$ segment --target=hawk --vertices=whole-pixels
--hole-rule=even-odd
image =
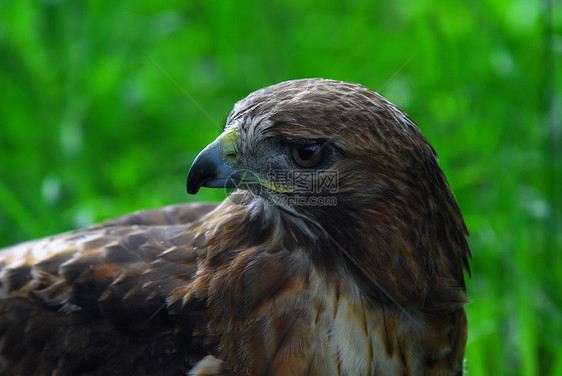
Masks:
[[[239,188],[219,204],[182,204],[134,213],[85,229],[13,246],[0,251],[0,375],[462,375],[467,323],[463,305],[467,302],[464,273],[469,271],[466,225],[433,149],[412,120],[383,97],[360,84],[321,79],[305,79],[284,82],[255,91],[234,105],[221,135],[197,156],[187,176],[187,192],[195,195],[200,188]]]

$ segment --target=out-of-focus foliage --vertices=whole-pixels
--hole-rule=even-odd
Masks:
[[[512,0],[456,1],[245,1],[140,1],[2,0],[0,5],[0,246],[84,226],[126,212],[177,202],[222,199],[225,193],[203,189],[197,197],[186,196],[184,183],[191,160],[219,131],[234,102],[255,89],[289,79],[318,76],[362,83],[389,98],[414,119],[437,150],[470,229],[473,258],[469,293],[474,302],[469,305],[469,342],[466,355],[468,375],[562,375],[562,123],[562,10],[550,1]]]

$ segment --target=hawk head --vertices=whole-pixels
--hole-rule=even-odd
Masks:
[[[226,236],[249,246],[272,245],[293,249],[307,249],[312,264],[341,278],[350,278],[371,301],[391,303],[432,312],[458,309],[466,301],[463,269],[468,271],[469,249],[466,240],[467,231],[462,216],[432,147],[411,119],[380,95],[361,85],[325,79],[303,79],[285,82],[258,90],[236,104],[227,119],[223,133],[197,156],[189,172],[187,183],[187,193],[196,194],[200,187],[223,188],[240,188],[234,198],[222,204],[232,213],[229,221],[208,229],[206,243],[220,242],[223,247]]]

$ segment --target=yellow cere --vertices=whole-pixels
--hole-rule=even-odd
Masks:
[[[238,129],[234,127],[222,133],[218,138],[220,150],[222,155],[226,162],[232,164],[236,162],[239,156],[238,145],[239,140]]]

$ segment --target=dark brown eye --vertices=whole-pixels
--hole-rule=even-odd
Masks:
[[[323,151],[322,146],[318,144],[304,145],[294,144],[296,145],[292,145],[291,150],[292,156],[295,162],[300,166],[304,168],[311,168],[315,167],[321,163],[323,159],[324,155]]]

